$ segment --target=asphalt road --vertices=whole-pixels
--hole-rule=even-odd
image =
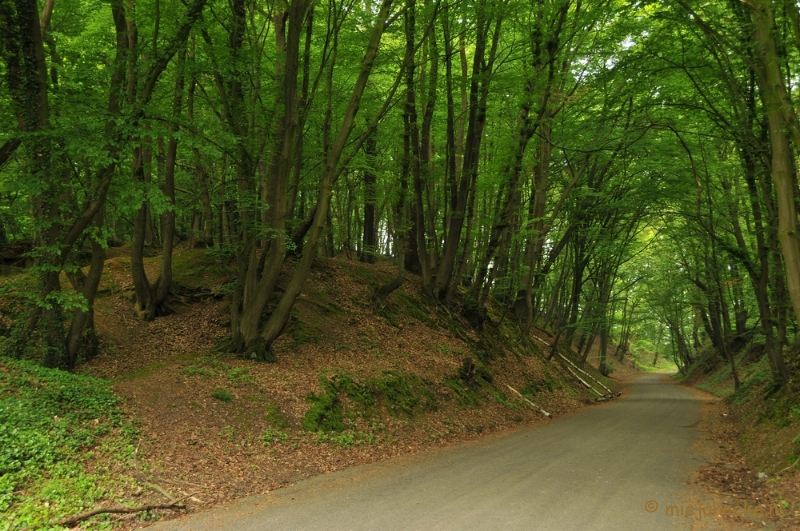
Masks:
[[[711,518],[696,515],[697,500],[685,484],[693,469],[703,463],[696,450],[701,400],[696,394],[657,375],[646,375],[630,384],[627,397],[612,403],[586,409],[542,426],[449,449],[429,452],[415,458],[368,465],[314,478],[266,495],[253,496],[231,504],[151,526],[153,531],[197,531],[402,530],[593,530],[633,531],[716,528]]]

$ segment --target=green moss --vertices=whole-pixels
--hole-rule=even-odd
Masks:
[[[307,401],[312,404],[302,422],[303,428],[310,431],[342,431],[346,426],[346,420],[357,416],[368,418],[374,415],[376,406],[381,406],[391,415],[395,417],[404,416],[410,418],[423,411],[433,411],[437,407],[434,393],[428,384],[418,377],[397,371],[386,371],[379,377],[360,382],[342,372],[338,372],[329,377],[323,373],[320,377],[321,393],[309,395]],[[344,396],[348,399],[346,406],[343,400]]]
[[[393,299],[397,301],[397,313],[401,313],[407,315],[424,324],[432,329],[437,329],[440,327],[435,320],[431,318],[427,302],[420,298],[413,297],[401,290],[397,290],[393,295]]]
[[[511,409],[517,409],[517,405],[512,403],[508,400],[504,394],[498,391],[492,392],[492,394],[496,402],[502,405]]]
[[[186,367],[181,370],[182,373],[188,376],[203,376],[210,377],[215,375],[214,370],[200,365],[193,364]]]
[[[294,342],[294,347],[296,347],[307,343],[318,344],[325,339],[325,333],[320,329],[302,321],[295,316],[293,316],[293,320],[286,333],[291,336]]]
[[[377,314],[384,317],[389,325],[396,328],[400,328],[400,325],[396,318],[397,314],[397,310],[396,306],[393,307],[391,303],[387,302],[387,303]]]
[[[428,385],[418,377],[395,371],[386,371],[381,378],[373,379],[368,382],[368,386],[379,396],[382,403],[390,415],[397,417],[402,414],[412,417],[420,410],[431,411],[436,410],[436,403],[435,396]]]
[[[541,392],[552,392],[563,388],[564,384],[553,374],[547,371],[544,378],[538,379],[526,378],[526,385],[520,390],[521,394],[532,397]]]
[[[270,423],[274,428],[279,429],[285,429],[289,427],[289,423],[281,411],[277,404],[271,403],[266,405],[267,414],[267,418]]]
[[[203,250],[182,249],[173,256],[173,269],[175,281],[192,287],[198,286],[221,285],[236,271],[231,265],[231,253],[234,257],[236,252],[230,252],[229,246],[216,246]]]
[[[312,405],[300,423],[304,429],[310,431],[321,431],[325,432],[334,431],[342,431],[345,429],[344,420],[344,411],[336,389],[327,378],[324,374],[320,376],[320,383],[324,392],[317,394],[312,394],[308,396],[306,400]]]
[[[751,373],[750,377],[740,378],[743,380],[739,388],[727,397],[728,401],[736,406],[740,406],[755,398],[756,393],[762,389],[771,382],[771,371],[767,360],[763,359],[755,365],[756,370]],[[728,366],[727,374],[730,375],[730,370]]]
[[[211,394],[212,397],[223,402],[229,402],[233,400],[233,396],[230,391],[223,389],[219,388],[213,390]]]
[[[363,384],[356,381],[345,373],[339,372],[331,378],[331,384],[337,393],[344,393],[363,415],[369,413],[372,409],[375,403],[375,399],[374,392],[368,384]]]
[[[477,407],[480,405],[480,398],[477,393],[464,384],[463,380],[457,377],[452,377],[450,378],[445,378],[443,383],[454,392],[457,401],[460,406]]]

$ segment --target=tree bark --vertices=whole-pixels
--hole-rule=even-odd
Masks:
[[[279,337],[288,322],[293,305],[300,293],[317,252],[317,248],[321,238],[329,205],[332,185],[337,171],[337,166],[353,127],[354,121],[376,57],[392,4],[392,0],[383,0],[362,63],[361,68],[343,118],[339,132],[327,156],[320,186],[320,192],[315,216],[301,260],[281,299],[260,334],[263,339],[263,348],[268,351],[275,339]]]
[[[796,320],[800,322],[800,247],[797,236],[797,211],[795,201],[792,153],[787,132],[792,129],[797,130],[797,118],[788,96],[780,68],[774,34],[774,14],[769,0],[753,0],[751,13],[754,29],[753,38],[756,45],[756,70],[758,75],[762,98],[768,123],[770,143],[772,147],[772,173],[777,201],[778,219],[778,236],[785,265],[789,296]]]
[[[365,170],[363,175],[364,187],[364,206],[363,241],[360,257],[360,262],[375,263],[376,259],[376,245],[377,229],[375,213],[376,191],[376,178],[374,166],[376,161],[377,149],[377,142],[376,135],[373,133],[367,141],[365,145],[365,154],[367,158],[368,169]]]

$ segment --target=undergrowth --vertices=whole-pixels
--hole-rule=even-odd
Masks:
[[[119,408],[120,400],[112,391],[106,381],[39,366],[29,362],[0,358],[0,515],[0,530],[7,531],[52,520],[91,508],[100,501],[112,495],[112,491],[123,479],[110,473],[107,463],[126,460],[133,452],[134,429],[124,422]],[[91,459],[93,472],[86,472],[86,465]],[[102,522],[95,522],[95,526],[103,526]]]
[[[750,464],[766,470],[778,470],[794,463],[800,458],[800,439],[797,435],[797,428],[800,424],[800,394],[796,384],[790,384],[779,390],[774,387],[770,365],[761,343],[756,339],[734,356],[740,386],[735,389],[730,366],[713,348],[702,349],[685,379],[700,388],[724,399],[733,409],[741,430],[740,438]]]
[[[303,428],[309,431],[334,432],[341,432],[351,425],[356,417],[369,418],[374,416],[376,406],[383,407],[391,416],[410,418],[423,411],[434,411],[436,407],[436,398],[430,386],[419,377],[396,371],[386,371],[379,377],[358,381],[340,371],[329,377],[324,373],[320,376],[321,393],[308,395],[307,401],[312,404],[301,423]]]

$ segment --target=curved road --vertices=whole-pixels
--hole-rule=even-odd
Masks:
[[[692,446],[698,439],[700,400],[692,391],[673,384],[661,375],[646,375],[631,383],[626,398],[600,407],[588,408],[546,425],[450,449],[432,451],[415,458],[358,467],[314,478],[266,495],[253,496],[231,504],[151,526],[154,531],[190,531],[407,530],[595,530],[631,531],[715,528],[712,517],[692,514],[697,506],[685,484],[693,469],[703,463]]]

